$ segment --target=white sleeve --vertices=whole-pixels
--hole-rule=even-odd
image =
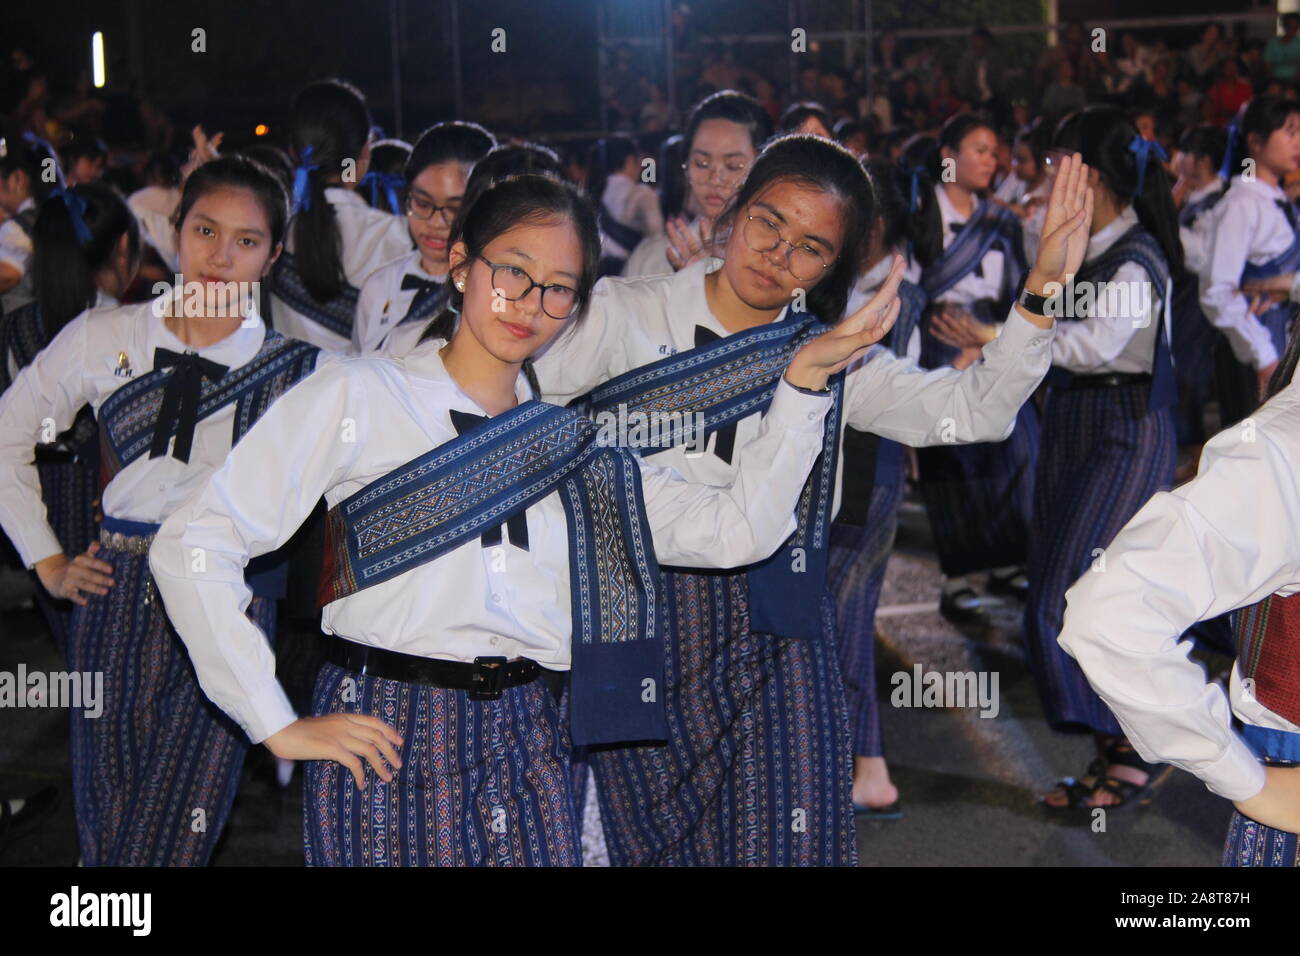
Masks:
[[[1278,356],[1268,331],[1250,311],[1247,299],[1238,289],[1247,260],[1250,239],[1260,227],[1258,206],[1252,202],[1225,202],[1219,204],[1211,231],[1207,229],[1200,284],[1200,301],[1206,318],[1224,333],[1237,359],[1258,369],[1277,361]]]
[[[846,423],[852,426],[913,447],[950,443],[1001,441],[1011,434],[1019,409],[1030,397],[1049,369],[1054,329],[1042,329],[1029,322],[1013,307],[998,337],[983,348],[983,359],[961,371],[946,367],[927,371],[919,369],[911,359],[897,358],[884,348],[874,349],[865,361],[851,369],[847,378]]]
[[[637,213],[638,225],[642,232],[643,236],[652,236],[664,232],[664,222],[657,195],[649,187],[642,183],[637,183]]]
[[[21,274],[25,274],[32,251],[32,243],[30,238],[17,222],[10,221],[0,224],[0,262],[13,267]]]
[[[347,360],[323,367],[282,395],[240,441],[208,482],[164,522],[151,548],[148,561],[170,619],[190,653],[200,685],[208,697],[236,721],[256,744],[294,722],[296,716],[275,676],[275,658],[263,634],[244,614],[252,597],[243,575],[248,559],[280,547],[291,537],[326,491],[343,479],[356,461],[372,410],[363,391],[347,373]]]
[[[63,549],[48,522],[35,461],[35,444],[49,441],[70,426],[81,407],[94,398],[94,390],[84,374],[87,360],[86,353],[87,313],[83,313],[71,321],[19,374],[0,398],[0,523],[28,568],[46,557],[62,553]]]
[[[1060,645],[1077,660],[1092,686],[1114,713],[1143,759],[1171,763],[1201,778],[1213,792],[1232,800],[1248,799],[1263,787],[1264,773],[1254,755],[1233,731],[1231,706],[1218,685],[1209,683],[1201,666],[1187,658],[1191,647],[1178,639],[1191,624],[1259,601],[1280,590],[1300,587],[1300,452],[1295,436],[1299,420],[1292,395],[1288,421],[1260,410],[1253,427],[1235,426],[1207,443],[1197,479],[1174,491],[1159,493],[1145,505],[1111,543],[1093,571],[1087,572],[1069,589]]]
[[[556,337],[534,361],[533,365],[546,402],[563,405],[627,370],[623,338],[634,315],[624,302],[620,307],[621,291],[617,284],[606,278],[596,283],[584,315]]]
[[[383,336],[377,334],[384,304],[384,293],[388,284],[382,280],[386,277],[381,269],[368,275],[360,290],[351,333],[351,354],[358,355],[376,350]]]
[[[1124,350],[1139,328],[1149,328],[1153,320],[1159,321],[1163,313],[1160,308],[1165,294],[1165,289],[1154,289],[1145,270],[1135,263],[1127,262],[1118,268],[1108,284],[1100,284],[1100,290],[1095,297],[1092,314],[1079,320],[1059,323],[1052,345],[1052,364],[1076,373],[1089,373],[1115,360]],[[1146,294],[1131,295],[1125,290],[1144,289]]]
[[[658,559],[664,564],[703,568],[734,568],[767,559],[796,528],[794,512],[812,466],[822,449],[825,417],[831,405],[829,396],[801,393],[781,379],[756,438],[740,447],[734,477],[728,486],[714,486],[686,481],[675,469],[640,461],[646,509]]]

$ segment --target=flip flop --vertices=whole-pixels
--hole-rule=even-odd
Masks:
[[[896,800],[892,803],[882,807],[872,807],[854,802],[853,805],[855,818],[878,820],[894,820],[901,819],[904,815],[901,806],[901,801]]]

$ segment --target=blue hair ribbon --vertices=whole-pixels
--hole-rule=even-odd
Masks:
[[[1128,147],[1129,151],[1135,154],[1138,177],[1137,186],[1135,195],[1142,195],[1146,170],[1152,152],[1162,161],[1166,161],[1168,157],[1167,153],[1157,141],[1144,139],[1140,134],[1134,136]]]
[[[406,184],[402,176],[391,173],[382,173],[371,169],[362,179],[359,185],[369,188],[370,201],[372,206],[379,208],[379,193],[381,188],[389,205],[389,210],[395,214],[400,214],[399,190]]]
[[[919,192],[919,179],[922,171],[920,166],[914,166],[910,171],[910,186],[908,208],[909,213],[915,210]]]
[[[1226,129],[1227,135],[1227,141],[1223,161],[1219,171],[1220,177],[1227,183],[1231,178],[1231,168],[1233,159],[1240,133],[1239,123],[1235,119],[1228,124]]]
[[[48,199],[61,199],[66,209],[79,243],[85,244],[93,239],[92,233],[85,220],[86,202],[81,196],[69,190],[59,187],[50,192]]]
[[[310,173],[320,168],[318,164],[312,164],[310,160],[314,151],[314,147],[308,146],[302,151],[302,160],[295,170],[294,177],[292,202],[293,204],[292,211],[296,213],[310,207]]]

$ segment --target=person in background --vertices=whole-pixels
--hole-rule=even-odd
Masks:
[[[1300,73],[1300,38],[1296,37],[1300,29],[1300,13],[1294,11],[1283,14],[1281,18],[1282,35],[1269,38],[1263,53],[1263,59],[1271,72],[1273,78],[1283,82],[1293,82]]]
[[[62,160],[67,186],[71,186],[98,181],[104,174],[107,168],[108,152],[107,145],[96,135],[74,135],[62,151]]]
[[[359,184],[358,194],[373,208],[396,215],[402,215],[404,211],[400,194],[406,185],[406,180],[403,174],[411,154],[411,144],[399,139],[382,139],[371,143],[370,164],[369,169]]]

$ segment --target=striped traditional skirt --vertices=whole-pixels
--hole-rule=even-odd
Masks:
[[[97,719],[73,710],[71,741],[76,816],[82,859],[86,866],[171,866],[206,865],[221,835],[234,800],[249,740],[240,728],[205,696],[197,681],[188,652],[170,624],[147,565],[147,549],[156,526],[105,518],[98,557],[112,565],[114,584],[105,596],[89,595],[87,604],[76,609],[68,657],[72,671],[103,673],[103,712]],[[274,634],[274,603],[254,597],[247,613],[265,634]]]
[[[391,724],[404,740],[398,751],[403,765],[386,784],[365,761],[365,790],[358,790],[352,772],[335,761],[306,761],[304,780],[304,845],[307,866],[570,866],[579,864],[577,827],[570,780],[570,740],[554,695],[539,681],[507,689],[497,701],[471,701],[466,692],[363,675],[326,662],[317,679],[313,711],[316,716],[332,713],[368,714]]]
[[[748,583],[744,575],[667,572],[662,576],[668,603],[665,691],[669,740],[666,745],[592,747],[588,754],[596,779],[606,843],[612,865],[856,865],[856,849],[851,798],[852,768],[843,686],[836,660],[831,607],[827,606],[823,637],[816,641],[781,638],[749,631]]]
[[[1221,429],[1227,428],[1252,414],[1260,405],[1257,373],[1252,367],[1236,358],[1225,337],[1220,336],[1215,352],[1215,375],[1219,404]],[[1283,355],[1287,344],[1292,308],[1290,303],[1273,307],[1258,318],[1268,331],[1279,357]]]
[[[1012,434],[1005,441],[964,445],[939,445],[918,449],[920,488],[927,509],[942,572],[950,577],[989,569],[1023,564],[1026,559],[1033,498],[1033,482],[1039,442],[1038,414],[1031,401],[1020,408]]]
[[[1300,835],[1272,828],[1259,823],[1234,810],[1225,842],[1222,866],[1227,867],[1300,867]]]
[[[1023,627],[1030,664],[1051,725],[1058,730],[1091,730],[1115,735],[1122,732],[1112,713],[1094,692],[1076,662],[1057,643],[1065,607],[1065,592],[1082,575],[1089,572],[1096,557],[1152,495],[1171,486],[1176,456],[1175,419],[1171,408],[1150,412],[1147,407],[1150,385],[1133,385],[1049,391],[1044,414],[1043,441],[1037,476],[1033,531],[1028,572],[1029,584]]]
[[[886,566],[898,525],[898,512],[905,490],[902,482],[873,487],[864,526],[833,523],[829,550],[828,581],[836,602],[838,659],[845,687],[852,744],[854,755],[871,757],[883,755],[875,672],[875,616],[885,577]]]
[[[1179,445],[1200,445],[1206,440],[1203,418],[1205,404],[1214,396],[1215,374],[1215,352],[1222,334],[1209,322],[1199,304],[1199,284],[1195,276],[1186,276],[1177,283],[1174,297],[1171,347],[1178,392],[1177,428]]]
[[[96,520],[94,502],[99,496],[97,453],[90,462],[38,462],[38,471],[43,501],[46,507],[47,519],[66,555],[73,557],[84,552],[91,542],[96,539]],[[38,603],[60,651],[66,657],[74,603],[52,598],[41,586],[35,591]]]

